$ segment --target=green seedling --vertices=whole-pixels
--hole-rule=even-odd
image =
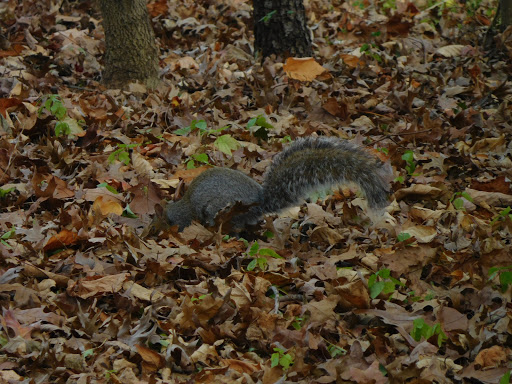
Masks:
[[[241,144],[229,134],[225,134],[217,138],[214,143],[214,146],[222,152],[228,156],[231,156],[233,151],[241,147]]]
[[[511,371],[508,371],[502,376],[499,382],[499,384],[510,384]]]
[[[327,349],[330,354],[332,358],[334,358],[338,356],[343,356],[347,354],[346,350],[338,346],[331,344],[329,345],[328,345]]]
[[[196,168],[196,162],[199,163],[203,164],[210,165],[208,155],[204,153],[200,153],[202,154],[197,154],[191,155],[189,160],[187,161],[186,165],[187,169],[191,169]]]
[[[65,136],[76,135],[83,132],[81,125],[85,124],[83,120],[78,121],[69,117],[67,113],[67,108],[63,104],[61,99],[59,95],[54,94],[46,97],[45,101],[43,103],[39,109],[37,114],[41,115],[45,110],[57,119],[55,127],[55,134],[57,137],[61,136]]]
[[[406,164],[405,168],[408,174],[408,175],[412,176],[413,175],[415,170],[416,170],[416,164],[414,160],[414,155],[413,151],[409,150],[407,150],[402,156],[402,161],[403,159],[406,163]]]
[[[457,210],[464,210],[464,200],[462,199],[466,199],[468,201],[473,202],[472,198],[468,193],[464,192],[455,192],[450,201]]]
[[[401,242],[405,241],[411,238],[411,235],[409,233],[403,232],[399,234],[398,233],[397,239],[400,243]]]
[[[115,188],[111,186],[106,182],[105,182],[97,185],[97,188],[105,188],[110,192],[114,194],[119,194],[119,193]]]
[[[439,323],[438,323],[431,327],[425,322],[423,318],[418,318],[413,321],[413,328],[411,332],[413,339],[419,342],[423,338],[427,340],[431,338],[432,336],[437,335],[437,341],[438,347],[441,347],[444,342],[448,339],[446,335],[442,329]]]
[[[268,122],[264,115],[258,115],[258,116],[249,120],[247,124],[247,129],[251,131],[255,137],[265,140],[268,140],[268,136],[269,130],[274,128],[272,124]]]
[[[382,269],[377,272],[369,277],[368,282],[368,287],[370,292],[370,296],[373,300],[382,293],[386,294],[390,294],[395,292],[398,286],[405,286],[402,282],[392,277],[389,269]]]
[[[119,144],[117,145],[118,149],[113,152],[109,155],[108,160],[112,164],[116,159],[127,165],[130,163],[130,157],[129,150],[139,146],[142,144],[137,143],[135,144]]]
[[[498,221],[501,220],[505,220],[509,219],[512,220],[511,207],[509,206],[505,208],[498,214],[498,215],[493,218],[490,224],[493,225]]]
[[[274,250],[267,248],[261,248],[257,242],[254,242],[247,253],[249,256],[255,258],[248,264],[247,269],[249,271],[253,271],[257,266],[260,270],[264,271],[268,265],[267,257],[271,257],[280,259],[284,258],[278,254]]]
[[[205,120],[193,120],[190,125],[176,130],[176,131],[173,132],[177,135],[183,136],[187,135],[196,129],[200,131],[200,133],[206,133],[207,131],[207,125]]]
[[[9,248],[13,248],[5,241],[7,240],[14,236],[16,231],[14,225],[10,230],[6,232],[1,236],[0,237],[0,243]]]
[[[271,19],[276,13],[277,11],[275,10],[270,12],[264,16],[259,20],[261,22],[268,23]]]
[[[275,348],[272,350],[276,351],[271,355],[271,367],[273,368],[279,365],[280,366],[285,370],[288,370],[293,363],[293,359],[292,355],[291,355],[284,350],[280,348]]]
[[[490,268],[488,272],[489,276],[488,280],[491,281],[499,274],[499,279],[501,287],[502,292],[504,292],[508,289],[509,285],[512,285],[512,266],[508,266],[504,267],[494,267]]]
[[[4,189],[0,188],[0,199],[3,198],[8,195],[8,194],[16,189],[15,187],[10,187],[12,188]]]

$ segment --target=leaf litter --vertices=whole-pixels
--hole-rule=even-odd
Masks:
[[[510,117],[509,44],[506,33],[496,38],[501,51],[485,52],[479,47],[497,5],[487,1],[427,3],[386,1],[382,3],[310,1],[306,4],[317,56],[313,59],[290,59],[285,63],[254,60],[250,1],[213,2],[184,0],[180,2],[155,1],[148,4],[161,55],[162,83],[154,91],[135,84],[125,91],[104,89],[99,83],[105,46],[101,18],[91,2],[65,2],[58,8],[46,1],[2,2],[2,33],[8,38],[0,52],[0,276],[0,381],[8,383],[168,383],[384,382],[497,383],[511,370],[511,265]],[[315,134],[335,136],[365,145],[390,160],[394,171],[393,200],[382,218],[374,218],[351,187],[315,196],[308,203],[269,217],[249,239],[233,238],[195,224],[180,234],[168,232],[149,238],[141,237],[161,199],[181,195],[190,181],[210,165],[238,168],[261,183],[267,165],[289,140]],[[68,123],[73,130],[57,136],[60,121]]]

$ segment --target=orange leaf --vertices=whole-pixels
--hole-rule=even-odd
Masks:
[[[345,54],[340,55],[340,56],[344,63],[351,68],[355,68],[359,66],[364,68],[365,62],[365,61],[355,55]]]
[[[292,79],[303,81],[311,81],[327,71],[327,70],[319,64],[312,58],[288,58],[284,64],[283,68],[287,75]]]
[[[44,247],[44,251],[54,250],[57,249],[62,248],[66,246],[72,245],[76,243],[78,239],[78,234],[75,232],[73,232],[65,229],[60,232],[54,236],[49,239],[47,243]]]
[[[120,203],[117,201],[104,196],[100,196],[94,201],[92,209],[95,213],[99,213],[101,216],[105,217],[112,213],[118,215],[122,215],[123,209]]]

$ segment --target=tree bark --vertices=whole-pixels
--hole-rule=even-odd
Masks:
[[[493,21],[488,30],[485,37],[484,46],[486,49],[490,49],[493,45],[493,39],[496,34],[504,31],[508,26],[512,25],[512,0],[499,0],[497,11]]]
[[[123,87],[134,81],[140,81],[152,89],[158,82],[158,54],[153,30],[151,25],[145,0],[100,0],[100,5],[105,33],[106,46],[105,59],[105,66],[103,74],[103,80],[106,85],[112,88]]]
[[[285,57],[292,56],[301,57],[312,56],[311,36],[307,26],[305,11],[303,0],[253,0],[254,16],[255,51],[263,57],[268,56],[272,54],[281,55]]]

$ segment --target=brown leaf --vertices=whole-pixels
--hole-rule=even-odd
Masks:
[[[137,351],[141,357],[144,361],[145,362],[156,369],[159,369],[162,365],[163,361],[163,357],[158,353],[157,352],[146,347],[138,344],[136,347]]]
[[[83,299],[99,295],[117,292],[123,288],[123,284],[130,275],[127,273],[122,273],[108,276],[92,276],[81,279],[69,286],[67,290],[69,295],[73,296],[77,296]]]

